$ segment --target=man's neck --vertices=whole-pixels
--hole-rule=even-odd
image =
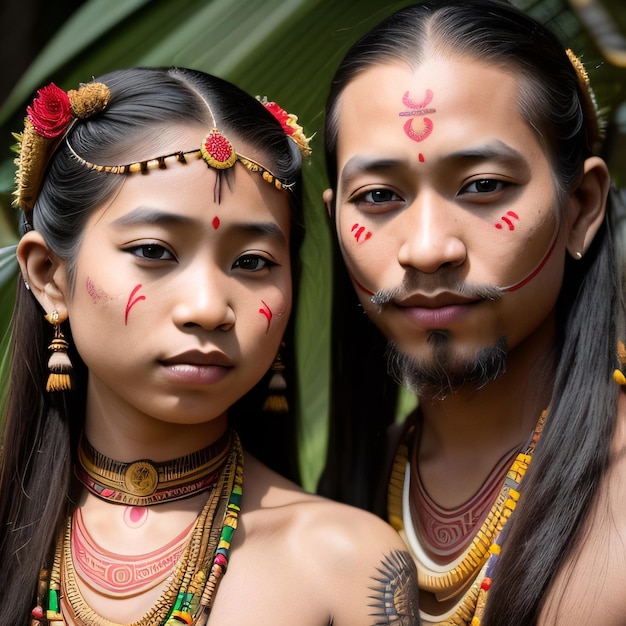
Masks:
[[[523,447],[533,430],[542,410],[548,406],[551,394],[553,374],[552,358],[545,349],[541,355],[527,355],[520,352],[510,354],[507,363],[507,372],[498,379],[479,390],[461,390],[441,400],[420,398],[420,406],[423,418],[421,436],[416,440],[418,464],[424,487],[433,499],[442,506],[454,507],[468,500],[478,491],[498,461],[512,449]]]

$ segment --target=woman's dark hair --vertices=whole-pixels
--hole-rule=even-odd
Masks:
[[[548,421],[523,484],[521,501],[510,523],[483,622],[486,626],[536,623],[544,596],[560,568],[583,539],[581,533],[599,483],[610,462],[610,445],[615,426],[618,389],[611,377],[616,364],[617,331],[623,329],[624,308],[609,213],[582,262],[566,261],[565,276],[557,309],[557,365]],[[358,41],[349,51],[334,76],[326,108],[326,156],[329,181],[336,190],[337,174],[336,146],[341,119],[338,112],[343,89],[360,74],[373,66],[401,62],[417,68],[426,56],[456,54],[497,66],[520,77],[519,110],[536,134],[548,156],[559,195],[575,189],[581,178],[584,160],[597,153],[600,136],[593,100],[557,37],[510,4],[496,0],[432,0],[400,10]],[[384,433],[394,417],[395,386],[383,371],[385,341],[359,308],[345,270],[338,268],[335,288],[333,381],[338,381],[331,391],[331,439],[327,465],[319,486],[323,494],[376,510],[376,479],[383,475]]]
[[[60,523],[72,508],[72,460],[84,419],[87,370],[74,348],[69,348],[76,381],[72,392],[46,393],[47,349],[52,331],[34,297],[19,280],[12,323],[11,348],[12,361],[0,463],[0,586],[3,601],[2,621],[8,624],[26,624],[35,603],[39,571],[53,546]],[[209,103],[220,131],[236,146],[239,139],[263,154],[263,163],[281,180],[295,183],[288,193],[292,209],[291,258],[295,260],[302,235],[300,173],[302,156],[296,144],[289,139],[276,119],[261,103],[227,81],[196,71],[179,68],[137,68],[112,72],[97,79],[111,89],[110,101],[105,111],[73,126],[68,137],[75,152],[92,163],[115,164],[156,157],[152,150],[160,132],[191,124],[210,126],[212,121],[205,102]],[[25,228],[33,228],[40,232],[54,253],[67,263],[70,280],[85,223],[92,211],[114,195],[124,181],[123,175],[99,173],[89,170],[72,157],[66,143],[62,142],[51,160],[40,193]],[[283,458],[294,437],[294,420],[282,417],[280,427],[263,441],[279,447],[268,458]],[[243,441],[259,439],[246,437],[245,427],[264,418],[249,414],[238,421]],[[279,470],[293,475],[294,468],[285,464]],[[71,327],[63,330],[71,346]],[[291,352],[282,357],[292,366]],[[246,411],[261,407],[247,402]]]

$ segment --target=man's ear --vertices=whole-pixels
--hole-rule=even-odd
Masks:
[[[323,200],[326,206],[329,217],[334,218],[334,193],[332,189],[328,188],[323,191]]]
[[[51,251],[40,233],[36,231],[29,231],[21,239],[17,247],[17,258],[23,278],[27,285],[46,313],[49,314],[55,310],[59,312],[59,318],[62,320],[67,318],[66,296],[67,292],[67,281],[64,263]]]
[[[583,178],[577,189],[571,195],[570,213],[571,225],[567,243],[567,250],[573,258],[580,259],[585,253],[595,236],[605,216],[607,199],[610,186],[610,177],[606,163],[600,157],[591,157],[585,160],[583,171]]]

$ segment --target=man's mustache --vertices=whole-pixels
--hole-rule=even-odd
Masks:
[[[446,292],[468,298],[497,301],[506,293],[503,288],[487,284],[463,282],[450,274],[443,272],[432,274],[426,274],[419,272],[412,272],[406,274],[402,284],[395,287],[379,290],[371,296],[370,301],[374,304],[381,306],[391,303],[395,303],[407,298],[418,292],[426,295],[441,292]]]

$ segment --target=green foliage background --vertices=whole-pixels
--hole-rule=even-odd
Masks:
[[[300,375],[299,448],[303,486],[313,490],[323,461],[327,431],[326,419],[328,396],[331,291],[330,238],[321,193],[325,184],[322,153],[323,107],[330,79],[343,53],[352,42],[381,19],[410,1],[346,0],[87,0],[64,24],[23,75],[0,109],[0,204],[0,349],[4,356],[16,274],[14,245],[18,238],[16,211],[10,206],[14,169],[10,151],[11,131],[21,131],[25,106],[39,87],[53,81],[66,90],[112,69],[140,65],[178,65],[200,69],[233,81],[253,95],[264,95],[299,116],[308,134],[317,133],[312,144],[315,156],[305,170],[307,235],[302,254],[303,271],[297,313],[297,349]],[[564,0],[520,0],[516,3],[543,21],[554,20],[567,43],[600,63],[599,96],[616,110],[625,99],[623,70],[602,64],[602,56]],[[0,366],[0,380],[6,380],[6,356]],[[614,159],[624,163],[618,141]],[[618,8],[623,0],[612,0]]]

